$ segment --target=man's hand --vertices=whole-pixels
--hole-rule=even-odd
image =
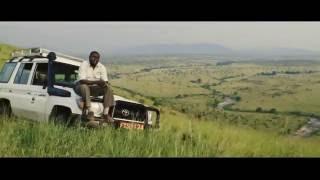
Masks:
[[[97,81],[98,86],[103,87],[107,86],[106,85],[106,82],[101,80],[99,81]]]
[[[106,82],[105,82],[102,80],[96,81],[84,80],[80,80],[80,84],[94,85],[95,84],[101,87],[105,87],[106,86]]]

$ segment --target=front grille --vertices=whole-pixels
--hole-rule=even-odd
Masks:
[[[117,118],[124,119],[128,120],[139,121],[143,122],[147,117],[147,112],[144,106],[140,104],[138,104],[122,101],[116,101],[116,104],[114,108],[113,114],[113,118]]]

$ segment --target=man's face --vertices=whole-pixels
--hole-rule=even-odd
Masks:
[[[99,61],[99,57],[100,58],[99,54],[95,53],[91,54],[89,57],[90,65],[94,67],[96,66]]]

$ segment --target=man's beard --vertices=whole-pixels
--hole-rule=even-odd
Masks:
[[[94,62],[90,62],[90,64],[94,69],[96,67],[97,63]]]

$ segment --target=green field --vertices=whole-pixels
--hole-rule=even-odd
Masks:
[[[291,62],[267,62],[247,61],[237,62],[227,65],[217,65],[217,61],[214,57],[206,56],[145,56],[141,57],[117,57],[107,58],[106,64],[110,81],[114,91],[118,95],[157,107],[161,110],[161,129],[154,131],[132,131],[107,128],[94,130],[78,127],[69,127],[47,123],[36,123],[18,119],[0,120],[0,156],[63,156],[72,157],[76,156],[137,157],[183,157],[187,156],[196,157],[228,157],[232,156],[243,157],[262,156],[266,157],[291,156],[320,156],[320,146],[318,132],[308,138],[299,137],[294,135],[297,130],[307,123],[310,114],[320,115],[320,61],[311,62],[302,60]],[[218,104],[224,101],[226,97],[233,99],[236,103],[221,109],[217,108]],[[1,49],[8,49],[0,53],[0,58],[8,58],[9,52],[14,48],[1,45]]]
[[[130,131],[122,129],[102,128],[104,129],[93,130],[77,127],[69,127],[47,123],[33,123],[19,119],[19,121],[11,120],[2,120],[0,126],[0,153],[2,157],[92,157],[90,156],[99,157],[315,157],[320,155],[320,148],[319,138],[317,137],[307,139],[270,132],[259,131],[244,127],[236,127],[232,125],[227,125],[221,122],[199,121],[191,118],[181,113],[166,109],[162,114],[162,118],[161,129],[157,131]]]

